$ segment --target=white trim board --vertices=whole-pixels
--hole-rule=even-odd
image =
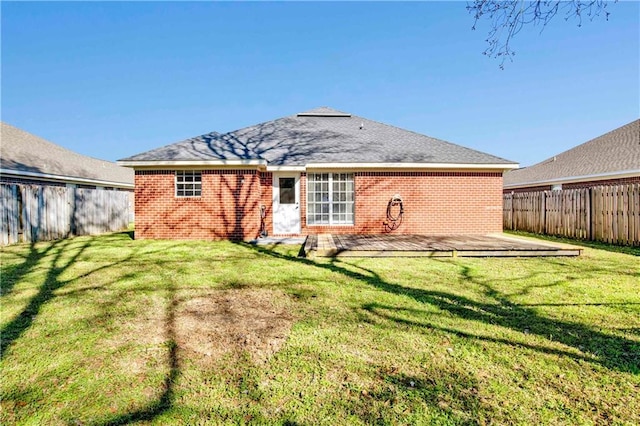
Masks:
[[[8,175],[20,178],[20,177],[44,180],[50,180],[68,183],[83,184],[98,185],[108,187],[114,187],[130,189],[134,189],[134,184],[122,183],[124,182],[107,181],[95,179],[76,177],[34,172],[10,170],[6,169],[0,169],[0,175]]]
[[[223,166],[227,166],[237,168],[237,166],[266,166],[266,160],[187,160],[165,161],[136,161],[120,160],[115,163],[123,167],[160,169],[164,168],[179,167]]]
[[[505,184],[504,187],[506,189],[536,186],[571,183],[578,182],[583,182],[623,178],[640,176],[640,169],[635,170],[628,170],[616,172],[611,172],[588,175],[564,177],[560,178],[542,180],[516,183],[510,184]]]
[[[452,163],[310,163],[300,166],[267,165],[266,160],[190,160],[188,161],[118,161],[117,164],[124,167],[131,167],[137,169],[159,169],[192,168],[224,168],[253,167],[271,172],[302,172],[310,170],[413,170],[421,171],[436,170],[455,170],[477,170],[481,171],[490,170],[506,171],[519,168],[518,163],[502,164],[474,164]]]

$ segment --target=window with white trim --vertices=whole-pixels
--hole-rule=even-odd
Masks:
[[[175,171],[175,179],[176,197],[201,197],[202,179],[202,175],[201,171],[181,170]]]
[[[352,173],[307,173],[307,223],[310,225],[354,225],[354,178]]]

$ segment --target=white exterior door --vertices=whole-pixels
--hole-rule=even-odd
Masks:
[[[273,230],[274,234],[299,234],[301,230],[300,221],[300,189],[299,187],[300,173],[273,173]]]

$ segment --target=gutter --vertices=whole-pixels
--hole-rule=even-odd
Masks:
[[[453,170],[465,169],[466,170],[501,170],[505,171],[519,168],[519,164],[515,163],[503,164],[478,164],[456,163],[310,163],[306,165],[306,169],[367,169],[378,170],[382,169],[401,170],[406,169],[421,170],[430,169]]]
[[[559,178],[536,181],[522,182],[519,183],[505,184],[504,189],[513,189],[533,186],[537,186],[582,182],[632,177],[640,176],[640,169],[632,169],[623,171],[594,174]]]
[[[305,165],[290,166],[282,165],[269,165],[265,159],[252,159],[250,160],[189,160],[167,161],[133,161],[121,160],[116,162],[119,166],[140,169],[164,169],[187,168],[218,167],[230,169],[242,166],[249,166],[272,172],[285,171],[294,171],[299,172],[311,169],[321,169],[334,170],[338,169],[361,170],[423,170],[428,169],[451,170],[500,170],[505,171],[519,168],[518,163],[494,164],[439,163],[394,163],[390,162],[380,163],[309,163]]]
[[[193,160],[141,161],[120,160],[116,161],[116,164],[122,167],[127,167],[141,169],[164,169],[180,167],[189,168],[208,166],[213,166],[233,168],[239,166],[267,167],[267,160],[246,159],[244,160]]]

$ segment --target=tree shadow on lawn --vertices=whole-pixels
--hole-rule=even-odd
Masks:
[[[587,355],[581,357],[574,352],[530,345],[531,349],[596,363],[611,369],[640,375],[640,343],[603,332],[582,323],[557,320],[545,317],[532,308],[512,302],[506,296],[491,285],[490,281],[475,276],[468,266],[460,265],[459,280],[482,287],[481,294],[491,301],[481,302],[462,296],[446,292],[409,287],[385,281],[375,271],[334,259],[328,263],[320,263],[307,259],[295,258],[258,246],[252,248],[270,256],[329,270],[360,281],[379,289],[392,294],[410,297],[416,301],[434,306],[459,318],[507,328],[526,334],[532,334],[573,348]],[[518,342],[497,339],[456,330],[447,330],[463,337],[484,340],[492,340],[507,344],[525,346]],[[357,270],[348,269],[341,263]]]
[[[483,289],[482,295],[488,298],[490,302],[480,302],[450,293],[434,291],[404,286],[383,280],[376,272],[348,263],[336,261],[324,263],[280,253],[273,248],[240,243],[241,246],[271,257],[311,267],[324,269],[364,283],[391,294],[409,297],[418,302],[434,306],[459,318],[507,328],[520,332],[538,335],[546,339],[553,334],[553,340],[576,349],[572,351],[523,343],[507,339],[478,335],[455,329],[449,329],[406,319],[401,317],[403,311],[416,315],[425,312],[417,310],[411,313],[409,309],[378,304],[370,304],[363,307],[368,312],[398,323],[402,323],[422,329],[428,328],[437,329],[466,338],[528,348],[539,352],[557,355],[602,365],[608,368],[638,374],[638,344],[624,338],[607,334],[583,324],[553,320],[542,316],[533,309],[511,302],[507,296],[494,289],[489,282],[474,276],[470,268],[456,265],[460,268],[459,277],[461,281],[476,285]],[[472,376],[466,377],[459,383],[450,377],[442,377],[438,382],[430,382],[428,378],[404,376],[397,372],[382,371],[378,372],[384,382],[401,390],[415,395],[430,405],[437,406],[455,417],[455,410],[467,410],[478,414],[483,409],[474,392],[474,380]],[[165,316],[165,330],[169,345],[167,356],[168,368],[161,393],[155,400],[135,411],[117,414],[92,424],[98,425],[119,425],[142,421],[152,421],[174,408],[174,389],[181,370],[179,353],[181,349],[176,343],[176,290],[172,282],[167,288],[168,301]],[[356,395],[351,409],[360,407],[358,415],[365,420],[376,421],[374,413],[367,413],[374,401],[382,402],[391,401],[399,394],[395,392],[371,388],[361,403],[362,395]],[[439,386],[454,387],[461,402],[439,401],[437,390]],[[295,424],[295,419],[290,419],[284,424]],[[535,271],[532,275],[544,273]]]
[[[28,254],[22,263],[17,265],[9,270],[5,270],[3,281],[3,288],[6,284],[7,288],[2,295],[8,294],[15,285],[25,276],[35,269],[47,256],[52,255],[51,265],[48,269],[45,278],[38,291],[21,313],[3,327],[0,333],[2,337],[0,344],[0,359],[4,359],[7,350],[25,331],[29,329],[44,305],[55,297],[55,291],[68,283],[59,279],[62,273],[75,263],[82,253],[92,245],[94,239],[89,239],[77,248],[72,249],[77,251],[67,261],[63,261],[64,254],[78,241],[71,239],[58,240],[39,250],[35,244],[31,244]]]
[[[580,246],[617,253],[621,253],[636,256],[640,256],[640,247],[638,246],[609,244],[604,242],[574,239],[565,237],[542,234],[532,233],[521,231],[505,231],[506,234],[517,236],[531,237],[537,239],[568,244],[576,246]]]
[[[89,424],[102,426],[121,425],[143,421],[150,421],[168,411],[173,405],[175,383],[180,374],[181,369],[178,354],[179,349],[176,342],[175,321],[175,314],[177,303],[175,284],[171,281],[167,287],[167,297],[168,301],[165,314],[165,319],[164,324],[168,348],[167,359],[168,371],[164,379],[161,393],[156,399],[145,406],[135,411],[119,414],[105,420],[97,421]]]
[[[58,240],[48,243],[40,243],[45,247],[39,250],[36,244],[31,244],[27,255],[21,263],[3,268],[2,286],[3,288],[1,296],[10,294],[14,286],[30,273],[40,267],[48,256],[53,256],[50,265],[36,295],[31,298],[27,306],[11,321],[4,326],[0,332],[1,339],[0,346],[0,360],[5,358],[7,349],[30,328],[43,306],[56,297],[56,291],[77,280],[106,269],[112,268],[129,261],[135,257],[135,252],[123,259],[99,267],[67,280],[60,279],[63,273],[73,266],[80,257],[84,253],[96,243],[96,238],[101,238],[103,242],[105,236],[95,237],[70,238]],[[76,250],[74,254],[65,259],[68,252]],[[115,236],[122,234],[118,232]]]
[[[31,242],[27,256],[15,255],[23,258],[23,262],[11,265],[4,265],[2,268],[2,273],[0,276],[0,297],[11,293],[16,283],[27,274],[53,249],[53,245],[45,250],[40,251],[35,248],[35,244]]]
[[[0,359],[4,359],[7,351],[31,326],[44,306],[56,297],[56,291],[62,288],[70,283],[105,269],[109,269],[133,260],[138,252],[134,249],[131,254],[123,259],[98,267],[67,280],[60,279],[61,275],[76,263],[82,254],[96,243],[96,238],[89,238],[84,241],[72,238],[53,241],[40,250],[33,243],[22,263],[3,269],[3,295],[9,294],[16,283],[20,282],[23,278],[43,264],[47,256],[53,256],[43,281],[37,293],[19,315],[4,326],[0,332],[2,337]],[[171,283],[168,287],[168,303],[165,316],[165,330],[168,340],[167,363],[169,368],[163,383],[163,390],[160,396],[146,407],[138,411],[117,416],[105,422],[100,422],[95,424],[126,424],[134,421],[151,420],[171,407],[173,398],[173,385],[179,374],[177,347],[175,340],[174,322],[176,300],[174,287]],[[99,288],[103,286],[93,286],[74,291],[68,294]],[[76,251],[66,259],[65,257],[70,250]],[[154,250],[145,254],[154,254]]]
[[[285,254],[264,247],[242,244],[242,246],[271,257],[325,270],[354,279],[391,294],[409,297],[418,302],[435,306],[460,318],[504,327],[524,333],[534,334],[548,339],[553,334],[553,341],[573,347],[578,351],[567,351],[542,346],[528,345],[515,341],[484,336],[453,329],[439,328],[465,338],[490,341],[529,348],[538,351],[599,364],[611,369],[638,374],[639,367],[638,344],[630,340],[604,333],[583,324],[553,320],[542,316],[533,310],[511,302],[505,295],[497,291],[487,282],[473,275],[471,269],[461,265],[459,275],[461,280],[484,288],[483,295],[490,298],[491,302],[478,302],[465,297],[449,293],[409,287],[385,281],[374,271],[352,264],[335,260],[326,264]],[[175,396],[174,389],[181,370],[175,327],[177,298],[175,285],[172,281],[167,287],[167,304],[164,325],[168,345],[167,358],[167,370],[160,394],[151,402],[137,410],[112,416],[90,423],[97,425],[119,425],[142,421],[152,421],[173,408]],[[407,309],[390,306],[372,304],[363,306],[368,312],[398,322],[422,328],[438,328],[431,325],[404,319],[397,315],[385,313],[384,311],[402,311]],[[410,383],[424,384],[420,389],[427,403],[432,404],[433,396],[427,388],[431,385],[420,378],[409,378],[391,374],[384,374],[383,380],[395,385]],[[370,398],[382,401],[390,395],[371,389]],[[467,408],[478,408],[473,394],[465,395]],[[47,276],[54,280],[62,271],[59,267]],[[50,298],[54,290],[47,290],[42,298],[44,303]],[[588,355],[580,356],[578,350]],[[79,252],[72,259],[77,259]]]
[[[380,377],[387,385],[378,390],[373,390],[368,394],[371,398],[381,401],[384,405],[393,406],[398,402],[398,396],[409,399],[418,398],[430,406],[437,407],[437,411],[444,412],[453,424],[484,424],[491,421],[493,409],[482,401],[478,394],[480,386],[475,372],[462,370],[452,365],[450,369],[432,369],[419,375],[408,375],[384,368],[379,371]],[[363,419],[369,424],[380,423],[379,418],[364,415]]]

